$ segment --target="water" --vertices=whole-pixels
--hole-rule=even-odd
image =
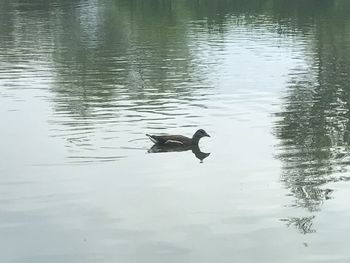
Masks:
[[[344,0],[274,1],[268,0],[154,1],[98,0],[76,1],[15,1],[0,1],[0,143],[0,242],[1,262],[200,262],[349,262],[350,254],[348,190],[349,185],[350,53],[350,3]],[[199,152],[186,151],[182,152],[148,153],[152,145],[144,134],[173,133],[191,136],[197,128],[204,128],[212,137],[201,139]]]

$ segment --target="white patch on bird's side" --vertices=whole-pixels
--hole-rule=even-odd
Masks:
[[[183,142],[178,141],[174,140],[168,140],[164,143],[167,144],[174,144],[183,145]]]

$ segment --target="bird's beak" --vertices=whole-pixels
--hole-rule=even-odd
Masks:
[[[212,137],[210,135],[206,133],[206,137]]]

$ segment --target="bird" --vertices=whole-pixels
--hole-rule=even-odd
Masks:
[[[202,137],[210,137],[210,135],[202,129],[198,129],[191,138],[181,135],[152,135],[146,134],[146,136],[148,136],[152,142],[158,145],[169,146],[183,146],[198,145],[199,141]]]

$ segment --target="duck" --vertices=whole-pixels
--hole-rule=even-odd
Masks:
[[[191,138],[181,135],[152,135],[146,134],[147,137],[154,143],[158,145],[169,146],[185,146],[198,145],[200,139],[204,137],[210,137],[210,136],[207,132],[202,129],[198,129]]]

